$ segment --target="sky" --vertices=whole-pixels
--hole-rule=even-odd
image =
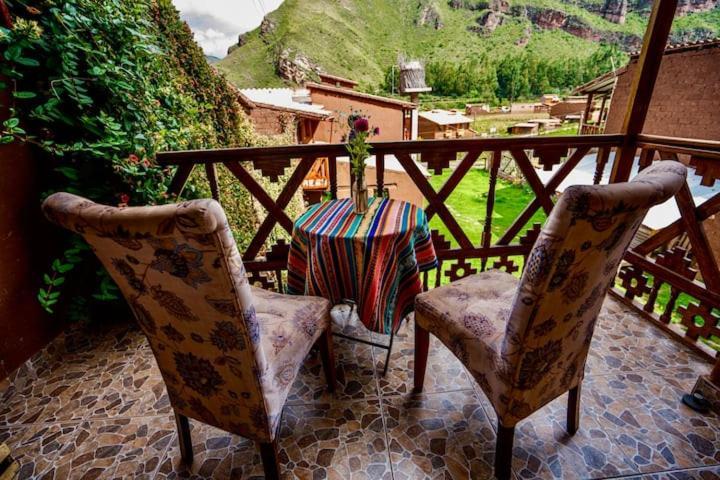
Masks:
[[[253,29],[260,25],[264,15],[274,10],[281,4],[283,0],[173,0],[174,5],[180,12],[183,19],[187,21],[194,33],[196,41],[200,44],[206,54],[221,58],[226,55],[228,47],[236,43],[240,34]]]

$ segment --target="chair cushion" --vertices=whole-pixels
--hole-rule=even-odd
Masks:
[[[501,356],[501,348],[519,279],[510,274],[497,270],[489,270],[482,273],[466,277],[447,285],[436,288],[417,296],[415,304],[415,319],[418,325],[429,331],[444,343],[468,369],[491,401],[499,399],[506,389],[506,368]]]
[[[261,367],[261,379],[268,409],[269,418],[278,421],[286,399],[300,367],[315,342],[330,325],[330,304],[328,300],[319,297],[287,295],[252,287],[253,300],[259,327],[260,342],[265,356],[266,364]]]

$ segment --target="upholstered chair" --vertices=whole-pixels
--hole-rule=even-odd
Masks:
[[[282,410],[290,388],[304,359],[314,344],[319,346],[329,386],[333,390],[335,377],[330,329],[329,302],[322,298],[281,295],[253,287],[248,282],[242,261],[221,205],[212,200],[199,200],[164,206],[116,208],[100,205],[72,194],[58,193],[48,197],[43,206],[46,216],[54,222],[83,236],[119,287],[149,342],[166,385],[170,401],[175,413],[182,459],[191,463],[193,455],[188,418],[258,441],[267,478],[278,478],[276,438]]]
[[[624,254],[649,208],[672,197],[686,181],[686,168],[678,162],[661,161],[644,170],[630,182],[601,186],[573,186],[566,189],[553,209],[531,251],[520,279],[498,270],[490,270],[423,293],[415,299],[415,390],[421,392],[425,373],[430,332],[443,342],[469,370],[493,406],[498,418],[498,433],[495,461],[495,475],[502,479],[510,477],[514,431],[516,424],[565,392],[569,392],[567,423],[568,432],[573,435],[579,427],[579,399],[585,364],[598,314]]]

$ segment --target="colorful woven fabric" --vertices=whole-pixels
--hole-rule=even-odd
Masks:
[[[356,301],[359,318],[367,328],[373,331],[388,334],[413,310],[415,296],[423,291],[420,273],[435,268],[437,263],[425,213],[413,204],[396,200],[371,198],[368,212],[364,215],[355,215],[351,199],[335,200],[314,205],[295,222],[288,264],[288,293],[321,296],[336,304],[345,298]]]

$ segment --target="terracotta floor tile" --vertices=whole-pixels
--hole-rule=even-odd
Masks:
[[[394,340],[389,368],[385,378],[382,374],[387,356],[387,350],[377,347],[373,347],[373,353],[375,360],[379,388],[382,395],[405,395],[412,392],[414,381],[414,321],[403,323]],[[471,378],[462,364],[437,338],[432,336],[429,356],[426,371],[423,392],[429,393],[468,389],[472,389],[472,382]],[[381,342],[388,343],[387,337]]]
[[[288,396],[288,405],[296,405],[327,401],[333,398],[355,399],[372,398],[377,398],[378,391],[373,364],[372,347],[361,343],[348,341],[337,337],[333,337],[337,381],[335,397],[327,391],[327,382],[319,355],[311,354],[302,365]]]
[[[681,394],[686,393],[687,380],[647,372],[599,377],[595,378],[591,387],[586,389],[584,399],[589,402],[600,426],[624,451],[628,458],[634,462],[642,472],[651,472],[720,464],[720,418],[713,414],[699,415],[680,403]]]
[[[444,479],[491,478],[495,444],[495,433],[472,389],[452,392],[391,397],[383,398],[383,411],[388,430],[389,449],[395,479]]]
[[[285,407],[280,429],[279,452],[282,478],[315,479],[391,479],[390,466],[379,400],[321,402],[313,406],[301,405]],[[191,432],[195,454],[193,466],[187,467],[180,463],[179,449],[174,441],[159,469],[158,479],[190,478],[195,479],[234,479],[262,477],[263,467],[255,443],[191,420]]]
[[[189,468],[180,464],[175,427],[165,388],[146,340],[134,324],[92,322],[74,325],[0,385],[0,442],[7,442],[22,465],[21,478],[131,478],[250,479],[264,476],[260,456],[253,442],[192,421],[195,461]],[[335,396],[328,393],[320,360],[314,352],[307,358],[290,393],[280,426],[280,454],[284,478],[317,479],[434,479],[491,478],[495,447],[495,414],[484,395],[457,359],[437,339],[432,340],[424,394],[413,397],[414,334],[412,321],[404,324],[395,339],[388,377],[382,378],[386,350],[334,337],[339,385]],[[573,438],[565,435],[565,395],[518,424],[513,460],[514,478],[636,478],[646,480],[720,480],[720,417],[696,414],[679,403],[680,395],[689,391],[699,375],[708,372],[711,365],[614,300],[607,300],[596,328],[583,383],[581,429]],[[334,331],[378,342],[389,340],[349,321],[346,310],[334,313]]]
[[[107,478],[112,479],[152,479],[174,435],[174,421],[169,417],[157,416],[120,419],[87,421],[71,424],[60,424],[65,433],[59,452],[54,460],[55,478],[66,479]]]

